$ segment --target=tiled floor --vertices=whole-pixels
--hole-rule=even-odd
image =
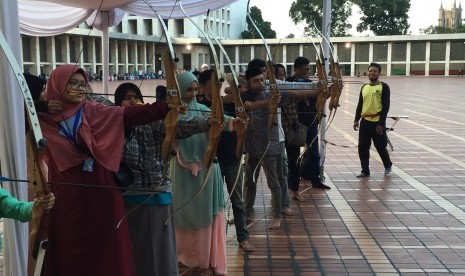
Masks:
[[[426,77],[382,77],[391,86],[391,116],[408,115],[409,119],[401,119],[389,135],[395,150],[390,153],[394,164],[391,176],[384,176],[382,165],[376,152],[372,151],[371,164],[372,176],[361,181],[354,176],[360,171],[356,145],[358,134],[352,128],[354,113],[361,84],[348,81],[365,81],[367,77],[347,79],[339,108],[326,134],[327,143],[325,165],[326,184],[332,187],[330,191],[314,190],[306,182],[301,182],[301,193],[307,201],[299,203],[293,200],[291,204],[296,214],[285,219],[280,230],[270,230],[266,227],[271,217],[266,215],[270,209],[270,195],[264,177],[260,177],[255,210],[255,220],[249,228],[251,236],[250,241],[257,250],[249,255],[239,249],[235,236],[234,226],[228,226],[228,275],[375,275],[465,275],[465,77]],[[154,82],[144,82],[142,89],[153,95]],[[188,271],[185,275],[194,275]]]
[[[292,201],[295,216],[285,218],[280,230],[269,230],[266,226],[270,217],[266,216],[256,221],[249,228],[251,235],[250,241],[256,248],[255,253],[245,254],[238,249],[233,227],[228,228],[228,275],[399,275],[452,275],[465,275],[465,106],[465,78],[451,77],[383,77],[391,88],[391,105],[390,116],[407,115],[409,119],[401,119],[389,135],[394,147],[390,154],[394,164],[391,176],[384,176],[382,165],[376,151],[371,152],[371,178],[360,180],[354,177],[360,170],[356,145],[358,137],[352,126],[361,83],[346,83],[338,111],[326,134],[326,140],[338,146],[327,144],[325,164],[326,184],[333,188],[328,191],[310,189],[307,183],[301,182],[301,192],[307,202]],[[256,216],[260,218],[270,210],[270,194],[263,175],[258,182],[262,193],[255,206]],[[353,78],[345,80],[357,81],[365,78]]]

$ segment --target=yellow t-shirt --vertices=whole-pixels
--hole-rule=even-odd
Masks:
[[[378,114],[382,109],[381,94],[382,96],[382,83],[374,85],[367,84],[363,86],[362,91],[363,104],[362,107],[362,112],[361,114],[363,119],[373,122],[378,122],[380,118]]]

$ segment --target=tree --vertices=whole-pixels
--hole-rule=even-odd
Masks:
[[[407,14],[410,8],[410,0],[392,0],[388,1],[382,0],[354,0],[353,2],[359,5],[362,14],[361,21],[357,26],[357,31],[362,32],[369,29],[376,35],[406,35],[409,27],[408,20],[409,18]]]
[[[311,35],[314,24],[320,29],[322,25],[323,5],[323,0],[296,0],[291,5],[289,15],[295,24],[305,21],[307,25],[304,30],[306,35]],[[331,9],[331,15],[332,19],[331,28],[331,36],[349,36],[348,31],[353,26],[347,21],[352,12],[351,2],[346,0],[332,0]]]
[[[436,26],[430,25],[430,26],[424,29],[420,29],[420,33],[427,34],[436,34],[455,33],[465,33],[465,25],[463,25],[454,29],[446,27],[440,26]]]
[[[276,38],[276,33],[275,31],[271,29],[271,23],[268,21],[264,21],[261,10],[255,6],[250,7],[250,15],[253,20],[264,37],[265,38]],[[247,18],[247,22],[248,26],[247,30],[246,30],[241,33],[241,37],[244,39],[256,39],[260,38],[260,36],[256,30],[248,17]]]
[[[286,38],[290,38],[291,39],[295,37],[296,36],[292,33],[290,33],[290,34],[286,36]]]

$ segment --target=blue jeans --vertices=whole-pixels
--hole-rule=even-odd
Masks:
[[[222,175],[226,184],[228,192],[229,192],[233,211],[237,239],[239,243],[244,240],[249,240],[249,232],[247,228],[246,221],[246,212],[243,203],[242,195],[243,175],[243,170],[241,165],[239,161],[232,163],[219,163],[221,170]],[[233,191],[232,190],[234,185],[236,185]],[[236,180],[237,176],[239,176],[237,180],[237,185]]]
[[[282,157],[278,155],[265,155],[260,164],[263,168],[272,197],[272,206],[275,218],[281,218],[282,200],[282,193],[280,184],[278,180],[278,160]],[[253,174],[260,160],[260,156],[248,153],[246,157],[245,178],[244,199],[246,211],[248,213],[252,212],[256,196],[256,190],[257,182],[254,180],[258,179],[258,168],[256,174],[255,178]]]

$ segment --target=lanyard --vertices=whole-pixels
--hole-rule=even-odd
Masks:
[[[77,130],[79,126],[80,126],[82,121],[81,118],[82,108],[80,108],[76,114],[72,117],[64,121],[61,121],[59,126],[60,130],[60,133],[70,140],[76,144],[78,144],[76,138]],[[73,124],[72,132],[70,131],[69,126],[67,121],[70,121],[74,119]]]

